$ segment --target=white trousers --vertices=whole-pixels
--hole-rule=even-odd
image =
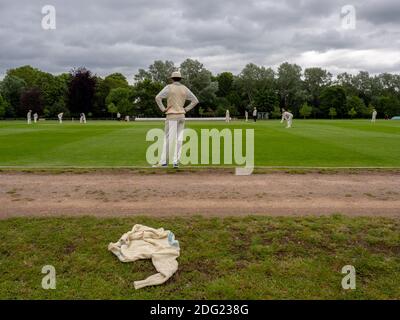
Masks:
[[[28,125],[29,124],[31,124],[31,119],[29,117],[27,120]]]
[[[172,158],[174,164],[178,164],[181,156],[185,119],[182,119],[174,120],[170,120],[166,119],[165,122],[164,139],[163,146],[163,150],[161,155],[160,164],[169,164]]]
[[[287,119],[287,128],[291,128],[292,124],[292,118],[288,118],[290,119]]]

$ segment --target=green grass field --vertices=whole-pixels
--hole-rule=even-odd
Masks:
[[[198,217],[157,219],[144,217],[103,219],[86,217],[76,218],[17,218],[0,221],[0,299],[322,299],[400,299],[399,219],[382,218],[352,218],[336,215],[328,217],[288,217],[204,218]],[[115,242],[136,223],[171,229],[180,242],[181,254],[178,272],[164,285],[134,290],[133,281],[143,279],[155,272],[150,260],[127,263],[120,262],[107,248],[109,242]],[[41,270],[44,265],[54,265],[57,275],[57,289],[44,291],[41,286],[42,276]],[[340,272],[345,265],[353,265],[356,269],[356,290],[344,290],[340,284],[344,275]]]
[[[287,129],[277,121],[260,121],[256,123],[239,121],[228,124],[221,122],[187,122],[187,127],[195,129],[255,128],[255,166],[342,167],[400,167],[400,121],[378,121],[375,125],[366,120],[295,120],[292,129]],[[64,166],[91,167],[147,166],[145,155],[147,148],[151,143],[145,141],[146,132],[154,127],[163,128],[163,122],[132,123],[120,123],[108,121],[89,121],[87,125],[68,122],[60,125],[53,120],[30,125],[20,121],[0,121],[0,166],[36,166],[41,167]]]

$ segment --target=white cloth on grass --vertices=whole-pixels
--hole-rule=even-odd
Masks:
[[[180,253],[179,243],[172,232],[163,228],[155,229],[138,224],[136,224],[130,232],[124,233],[118,242],[109,244],[108,250],[112,252],[123,262],[132,262],[141,259],[151,259],[154,266],[158,272],[144,280],[134,282],[135,289],[139,289],[148,286],[155,285],[159,285],[167,281],[178,269],[178,263],[176,259],[179,257]]]

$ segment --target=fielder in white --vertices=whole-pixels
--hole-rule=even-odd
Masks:
[[[63,114],[64,113],[59,113],[58,115],[59,123],[62,124]]]
[[[249,111],[245,110],[245,122],[248,122],[248,112]]]
[[[29,110],[27,114],[27,123],[30,124],[31,124],[32,110]]]
[[[183,139],[183,135],[185,120],[185,114],[195,107],[199,102],[195,95],[185,86],[180,83],[182,77],[180,71],[172,72],[171,78],[173,82],[165,87],[155,98],[157,104],[161,111],[166,114],[165,129],[163,148],[159,164],[154,166],[160,166],[167,167],[170,154],[173,152],[173,164],[174,168],[178,168],[180,159]],[[163,99],[167,99],[167,107],[164,106]],[[186,100],[190,100],[190,104],[185,107]]]
[[[80,123],[85,123],[86,125],[86,117],[84,113],[81,113],[80,116]]]
[[[38,118],[38,114],[36,113],[35,112],[33,116],[34,120],[34,123],[37,123]]]
[[[226,110],[226,113],[225,122],[228,122],[229,124],[230,120],[230,115],[229,110]]]
[[[286,128],[291,128],[292,124],[293,114],[289,112],[284,109],[282,109],[282,117],[281,122],[282,124],[284,120],[287,121],[287,124]]]
[[[376,109],[373,109],[371,122],[374,123],[376,122],[377,113]]]

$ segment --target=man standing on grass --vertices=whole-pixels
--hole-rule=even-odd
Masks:
[[[230,120],[230,115],[229,110],[226,110],[226,113],[225,122],[228,122],[229,124]]]
[[[58,114],[59,123],[62,124],[63,114],[62,112]]]
[[[253,112],[253,119],[255,123],[257,120],[257,112],[258,114],[256,107],[254,107]]]
[[[166,167],[168,164],[170,150],[174,150],[173,163],[174,168],[178,168],[180,159],[183,139],[183,135],[185,120],[185,114],[196,106],[199,102],[195,95],[185,86],[180,82],[182,78],[180,71],[176,71],[171,74],[172,83],[166,86],[155,98],[157,104],[161,111],[166,114],[163,150],[159,164],[153,167]],[[167,107],[164,106],[163,99],[167,99]],[[186,100],[190,100],[190,104],[185,107]]]
[[[31,122],[32,110],[29,110],[27,114],[27,123],[30,124],[31,124]]]
[[[249,111],[245,110],[245,122],[248,122],[248,112]]]
[[[289,112],[282,108],[282,117],[281,122],[282,124],[284,120],[287,121],[287,125],[286,128],[291,128],[293,116],[293,114]]]
[[[38,118],[38,114],[35,112],[33,116],[34,120],[34,123],[37,123]]]
[[[377,113],[376,109],[373,109],[372,115],[372,119],[371,122],[374,123],[376,122]]]

